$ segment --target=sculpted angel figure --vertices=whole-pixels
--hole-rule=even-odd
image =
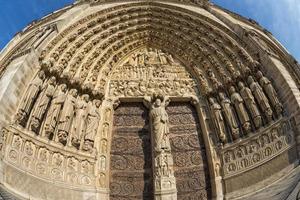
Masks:
[[[152,130],[155,148],[156,151],[159,152],[166,151],[170,151],[171,147],[170,148],[169,133],[169,122],[168,115],[166,111],[166,107],[169,103],[171,101],[167,98],[160,95],[153,95],[150,111],[150,117],[152,125]]]
[[[17,118],[16,122],[21,125],[24,126],[26,125],[26,122],[30,113],[31,110],[39,94],[42,89],[44,80],[45,78],[45,73],[42,71],[40,71],[37,76],[33,79],[29,86],[28,90],[27,90],[25,95],[23,99],[22,100],[19,110],[17,114]]]

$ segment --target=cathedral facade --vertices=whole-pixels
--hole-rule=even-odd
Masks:
[[[300,66],[271,34],[256,23],[215,5],[207,0],[111,0],[78,0],[73,4],[55,12],[29,25],[14,37],[0,54],[0,198],[7,199],[60,200],[161,200],[252,199],[293,200],[299,198],[300,182]]]

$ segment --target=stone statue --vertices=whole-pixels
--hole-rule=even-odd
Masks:
[[[244,101],[246,106],[249,111],[252,118],[254,122],[255,128],[260,128],[262,125],[262,118],[259,111],[253,95],[252,94],[251,90],[247,87],[245,87],[244,83],[240,82],[237,84],[239,85],[240,93]]]
[[[45,77],[45,73],[42,71],[41,70],[38,74],[32,81],[29,85],[29,87],[22,101],[18,111],[17,116],[16,123],[17,123],[25,127],[26,125],[27,120],[29,116],[33,106],[39,94],[42,89],[43,84]]]
[[[32,117],[30,124],[30,130],[32,130],[36,133],[38,133],[38,130],[41,124],[45,113],[48,108],[49,104],[50,103],[55,91],[56,83],[56,79],[55,77],[51,77],[47,85],[43,90],[41,94],[39,99],[37,101],[36,106],[33,112]]]
[[[156,151],[159,152],[166,151],[170,151],[169,130],[169,126],[168,128],[169,123],[168,119],[168,115],[165,109],[169,102],[169,98],[165,98],[161,95],[154,95],[152,101],[153,102],[151,108],[150,115],[152,126],[152,132],[154,135],[154,146]]]
[[[76,102],[75,107],[76,111],[75,112],[75,116],[73,122],[73,126],[72,137],[71,141],[72,145],[78,148],[80,144],[81,140],[81,139],[85,134],[85,132],[87,124],[87,108],[89,101],[89,95],[85,94],[83,94],[81,99],[80,99]]]
[[[256,82],[254,80],[252,76],[249,76],[248,79],[248,83],[253,94],[258,103],[258,104],[262,110],[266,117],[268,122],[272,121],[272,118],[273,112],[270,105],[268,100],[263,91],[260,85]]]
[[[240,95],[240,94],[236,92],[235,88],[232,85],[229,90],[229,91],[231,95],[231,101],[233,104],[235,108],[239,119],[242,125],[244,131],[247,133],[250,131],[251,131],[251,126],[250,119],[247,112],[245,107],[244,105],[244,101]]]
[[[75,112],[75,106],[77,95],[77,90],[72,88],[66,98],[61,114],[58,124],[58,133],[57,135],[59,142],[64,143],[66,143],[71,127],[73,119]]]
[[[223,109],[224,115],[225,113],[225,118],[229,127],[231,131],[233,140],[237,140],[240,136],[239,135],[239,129],[237,121],[233,110],[232,109],[231,103],[229,99],[225,96],[225,94],[221,92],[219,95],[221,101],[221,105]]]
[[[59,89],[54,93],[52,102],[46,117],[44,129],[45,135],[49,138],[52,134],[53,136],[57,123],[58,123],[59,115],[65,101],[66,97],[67,86],[65,84],[61,84],[59,87]]]
[[[209,98],[211,112],[212,112],[213,119],[218,130],[218,135],[220,140],[224,145],[227,142],[226,133],[225,121],[222,115],[222,109],[220,105],[216,102],[215,98]]]
[[[86,132],[85,134],[84,141],[83,150],[88,151],[89,151],[92,149],[93,149],[95,137],[96,137],[99,124],[100,120],[100,111],[99,109],[101,105],[101,101],[99,100],[95,100],[94,99],[93,104],[90,105],[88,109],[87,122]]]
[[[257,77],[259,81],[259,82],[267,96],[277,115],[280,116],[282,115],[283,108],[282,105],[279,100],[277,96],[277,94],[271,82],[267,77],[263,76],[262,72],[260,71],[257,72]]]

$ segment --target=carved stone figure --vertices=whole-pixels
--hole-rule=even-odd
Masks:
[[[259,105],[266,117],[268,122],[272,121],[272,118],[273,112],[270,105],[268,100],[263,91],[260,85],[256,82],[254,80],[252,76],[249,76],[248,79],[248,83],[250,86],[250,88],[253,93],[253,94]]]
[[[54,93],[52,102],[46,117],[44,129],[45,136],[49,137],[54,134],[55,129],[59,119],[59,115],[62,108],[64,104],[66,97],[67,86],[65,84],[61,84],[59,87],[59,89]]]
[[[37,101],[37,105],[34,110],[30,124],[30,129],[37,133],[39,128],[41,124],[45,113],[54,94],[55,90],[56,79],[55,77],[51,77],[46,87],[44,88],[40,97]]]
[[[168,115],[165,109],[169,102],[169,99],[159,95],[156,96],[154,95],[150,113],[151,123],[152,121],[152,127],[154,142],[155,149],[157,152],[166,151],[170,151],[169,130],[168,123],[169,123],[168,119]]]
[[[233,110],[232,107],[230,100],[226,97],[224,93],[219,93],[220,98],[221,102],[221,103],[225,117],[225,118],[230,129],[232,134],[232,138],[235,140],[239,138],[239,130],[237,121]]]
[[[67,97],[62,110],[58,125],[58,133],[57,135],[58,139],[61,143],[65,143],[69,134],[71,127],[73,119],[75,112],[75,106],[77,95],[77,90],[72,88],[67,96]]]
[[[42,71],[41,70],[38,74],[32,81],[29,85],[29,87],[24,97],[21,102],[17,116],[16,122],[21,125],[24,126],[25,126],[29,115],[36,100],[41,90],[42,90],[43,82],[45,78],[45,73]]]
[[[218,136],[220,140],[223,144],[227,142],[226,133],[225,121],[222,115],[222,109],[221,105],[220,105],[216,102],[215,98],[209,98],[211,112],[212,112],[213,119],[215,123],[216,127],[217,125]]]
[[[278,98],[278,96],[271,82],[267,77],[263,76],[262,72],[260,71],[257,72],[257,77],[259,81],[259,82],[267,96],[271,104],[275,110],[277,115],[280,116],[282,115],[283,108],[281,103],[280,102]]]
[[[242,98],[239,93],[238,94],[233,86],[231,87],[230,87],[229,91],[231,95],[231,101],[233,104],[235,108],[239,119],[242,125],[244,131],[247,133],[251,130],[251,126],[250,121],[248,114],[244,105],[244,102]]]
[[[253,95],[252,94],[251,90],[247,87],[245,87],[244,83],[240,82],[237,84],[239,85],[240,93],[244,101],[246,106],[249,111],[252,118],[254,122],[255,127],[258,128],[262,126],[262,118],[259,111]]]
[[[99,125],[100,117],[100,113],[99,109],[101,105],[101,101],[99,100],[94,100],[92,105],[89,106],[88,111],[87,120],[87,124],[86,133],[84,139],[84,143],[83,150],[88,151],[89,151],[93,148],[94,144],[95,136],[96,138],[97,130]]]
[[[86,94],[82,96],[82,98],[77,101],[75,105],[76,110],[75,113],[75,117],[73,121],[73,128],[72,137],[71,141],[72,145],[78,148],[80,144],[81,140],[82,137],[84,136],[87,125],[87,108],[89,100],[89,95]]]

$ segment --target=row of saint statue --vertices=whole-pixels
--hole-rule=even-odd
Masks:
[[[45,73],[41,70],[30,84],[20,105],[16,118],[16,123],[42,136],[63,144],[76,147],[77,149],[81,149],[87,151],[91,151],[93,148],[95,138],[100,120],[100,109],[101,101],[96,99],[90,102],[89,95],[85,94],[79,97],[76,89],[68,89],[66,84],[61,84],[57,87],[57,82],[55,77],[52,77],[45,81]]]
[[[260,70],[256,73],[257,78],[257,82],[252,75],[247,78],[248,86],[246,86],[241,80],[238,84],[239,91],[233,86],[230,87],[229,92],[230,99],[226,97],[225,93],[221,92],[218,94],[219,104],[215,97],[209,97],[210,108],[213,120],[218,132],[219,139],[223,144],[228,142],[228,136],[232,140],[238,140],[242,135],[246,135],[255,128],[257,130],[265,124],[269,124],[272,120],[281,116],[283,111],[282,105],[279,100],[276,92],[270,80],[264,76]],[[232,135],[226,135],[227,129]]]

